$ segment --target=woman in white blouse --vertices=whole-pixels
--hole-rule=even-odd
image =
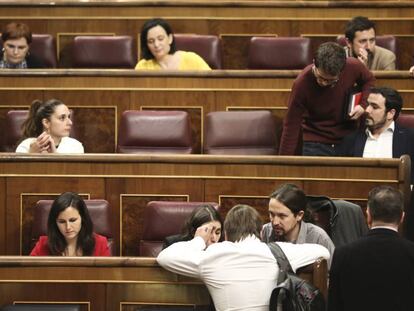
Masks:
[[[27,153],[84,153],[84,149],[82,144],[74,138],[69,137],[72,125],[70,117],[70,111],[64,103],[56,99],[51,99],[44,102],[36,99],[31,105],[28,118],[23,124],[23,139],[16,149],[16,152]]]

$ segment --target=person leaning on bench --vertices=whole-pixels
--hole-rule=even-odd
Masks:
[[[198,228],[193,239],[189,241],[178,242],[161,251],[157,258],[157,262],[163,267],[173,272],[200,279],[205,283],[213,300],[216,310],[220,311],[229,310],[239,310],[268,311],[271,292],[275,287],[278,277],[279,269],[275,259],[266,243],[261,242],[260,233],[262,226],[261,217],[255,209],[247,205],[236,205],[228,213],[224,223],[224,232],[226,241],[212,244],[206,249],[206,243],[214,227],[211,223]],[[323,246],[315,244],[304,244],[298,245],[290,243],[277,242],[289,260],[293,270],[312,263],[319,258],[329,259],[330,255],[328,250]]]

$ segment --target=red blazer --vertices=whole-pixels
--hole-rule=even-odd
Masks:
[[[109,251],[107,238],[98,234],[94,233],[95,243],[95,248],[92,256],[110,256],[110,251]],[[38,241],[33,249],[30,254],[30,256],[50,256],[50,254],[48,246],[48,237],[46,236],[40,236],[39,240]]]

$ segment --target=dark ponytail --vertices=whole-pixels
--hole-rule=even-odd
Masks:
[[[39,136],[44,130],[42,121],[45,119],[50,120],[51,115],[55,112],[56,107],[64,103],[56,99],[50,99],[49,101],[43,102],[39,100],[34,100],[31,105],[28,118],[24,122],[22,125],[23,135],[22,139]]]

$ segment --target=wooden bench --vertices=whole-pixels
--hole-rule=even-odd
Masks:
[[[214,111],[263,109],[271,110],[276,118],[278,131],[280,136],[283,119],[286,113],[290,90],[294,80],[300,71],[254,71],[248,70],[240,71],[226,70],[200,73],[202,72],[137,72],[133,70],[33,70],[0,72],[0,132],[4,133],[3,127],[7,111],[14,109],[26,109],[34,99],[42,99],[59,98],[74,111],[76,125],[81,127],[79,140],[84,144],[87,153],[111,153],[115,151],[120,117],[124,110],[150,110],[167,109],[186,110],[190,115],[194,140],[193,145],[197,153],[202,152],[204,118],[207,113]],[[400,90],[404,100],[404,113],[414,113],[414,80],[407,71],[396,71],[392,72],[375,72],[378,85],[390,86]]]
[[[248,204],[256,208],[262,216],[264,222],[268,221],[268,195],[282,183],[294,183],[301,187],[308,195],[325,195],[335,199],[345,199],[365,207],[368,193],[373,187],[384,184],[398,187],[404,193],[407,211],[409,200],[410,160],[408,156],[404,156],[399,159],[374,159],[352,158],[264,156],[220,156],[198,155],[177,156],[167,155],[149,155],[91,154],[67,156],[63,155],[23,155],[2,153],[0,157],[0,195],[0,255],[13,255],[28,254],[30,250],[30,239],[35,203],[41,199],[53,199],[62,192],[75,191],[89,199],[106,199],[111,207],[113,239],[117,246],[116,253],[125,256],[138,256],[138,245],[143,229],[143,212],[148,202],[154,200],[216,202],[220,204],[223,218],[234,204]]]
[[[79,304],[83,311],[127,311],[139,308],[164,307],[206,307],[210,302],[208,291],[204,285],[198,280],[177,275],[167,271],[160,267],[153,258],[113,257],[82,257],[74,258],[52,257],[0,257],[0,292],[8,294],[0,296],[0,306],[15,303],[72,303]],[[301,270],[299,275],[313,283],[326,295],[327,287],[327,277],[326,260],[321,260]]]

